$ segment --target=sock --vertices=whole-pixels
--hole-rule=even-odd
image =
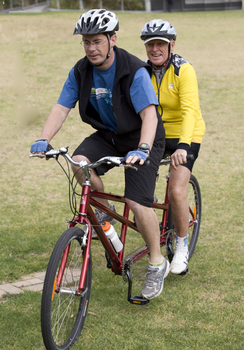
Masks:
[[[157,264],[155,263],[153,263],[149,262],[150,269],[151,268],[157,268],[165,266],[164,265],[164,259],[162,256],[162,262]]]
[[[188,240],[189,234],[186,235],[188,236],[182,237],[178,237],[176,234],[176,249],[178,249],[182,251],[188,251]]]

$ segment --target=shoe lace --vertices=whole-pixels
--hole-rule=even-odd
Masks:
[[[159,275],[157,276],[158,269],[155,269],[155,271],[151,271],[151,270],[146,273],[143,277],[147,276],[146,277],[146,281],[145,282],[146,286],[150,288],[150,287],[154,287],[155,282],[156,284],[160,277]]]

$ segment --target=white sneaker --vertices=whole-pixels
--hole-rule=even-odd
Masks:
[[[162,267],[154,267],[148,266],[146,275],[146,279],[143,286],[141,293],[141,296],[146,299],[150,300],[160,295],[162,292],[164,284],[164,280],[167,276],[169,272],[169,262],[164,257],[163,260]]]
[[[184,251],[176,250],[172,261],[170,265],[170,272],[173,274],[183,274],[187,273],[188,269],[187,265],[188,263],[188,259],[189,253],[188,251]]]

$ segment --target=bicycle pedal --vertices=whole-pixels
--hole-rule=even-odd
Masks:
[[[149,303],[150,300],[144,298],[140,296],[134,296],[130,298],[130,302],[131,304],[142,305],[147,305],[145,304]]]
[[[188,273],[188,267],[186,267],[186,269],[179,274],[179,275],[183,276],[186,275],[187,271]]]

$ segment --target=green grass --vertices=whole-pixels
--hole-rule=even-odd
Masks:
[[[244,283],[243,192],[244,179],[243,162],[243,140],[244,80],[242,63],[243,59],[244,11],[221,12],[161,13],[119,13],[120,27],[118,34],[118,46],[125,48],[142,59],[146,58],[144,48],[139,36],[143,24],[154,17],[167,19],[173,23],[178,33],[175,51],[193,64],[198,77],[201,108],[206,125],[206,132],[200,154],[194,170],[201,186],[203,207],[201,231],[195,252],[189,264],[189,273],[183,277],[170,275],[166,280],[163,293],[144,308],[127,303],[127,285],[120,276],[114,276],[106,267],[103,250],[96,241],[92,247],[93,263],[93,280],[89,312],[81,337],[73,349],[174,350],[199,349],[242,350],[244,346],[244,306],[243,287]],[[68,207],[67,184],[61,170],[53,160],[47,161],[28,158],[30,145],[40,134],[43,125],[52,107],[56,102],[69,70],[84,53],[79,44],[80,38],[71,36],[78,16],[78,12],[0,16],[0,115],[1,145],[0,182],[1,191],[0,214],[0,282],[11,282],[28,273],[45,270],[52,249],[59,236],[66,228],[65,220],[72,217]],[[26,292],[20,295],[3,297],[0,303],[0,350],[44,349],[39,321],[41,293]],[[69,145],[71,153],[80,141],[93,130],[81,123],[77,108],[75,108],[52,143],[54,147]],[[123,173],[121,169],[113,169],[105,178],[106,189],[119,194],[123,189]],[[156,196],[163,198],[165,169],[161,169]],[[135,237],[128,235],[128,246],[132,246]],[[134,285],[134,294],[139,293],[140,281]]]

